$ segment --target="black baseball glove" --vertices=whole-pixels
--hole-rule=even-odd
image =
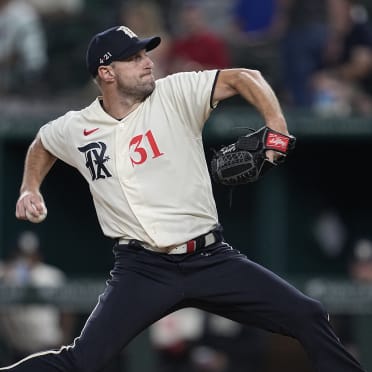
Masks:
[[[271,129],[265,126],[244,136],[239,137],[235,143],[226,146],[215,152],[211,161],[211,173],[213,180],[217,183],[229,186],[233,186],[245,184],[257,181],[266,171],[276,166],[284,161],[287,154],[294,149],[296,140],[294,136],[287,136]],[[266,156],[266,150],[272,150],[281,154],[275,162],[269,161]]]

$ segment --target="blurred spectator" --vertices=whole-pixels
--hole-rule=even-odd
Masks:
[[[338,34],[336,21],[339,14],[343,12],[344,2],[340,0],[280,0],[282,6],[284,29],[281,45],[282,98],[289,104],[298,107],[310,108],[312,103],[311,80],[312,75],[321,68],[326,48],[328,44],[327,40],[334,38],[333,34]]]
[[[337,27],[337,34],[333,34],[333,39],[329,39],[325,54],[323,67],[313,78],[314,97],[313,106],[320,114],[347,115],[354,113],[368,115],[372,114],[372,27],[368,20],[368,14],[365,8],[355,0],[338,0],[343,6],[334,23]]]
[[[234,0],[230,1],[222,0],[198,0],[200,1],[193,0],[202,10],[204,19],[207,25],[208,30],[224,38],[228,36],[228,30],[231,25],[232,9]],[[167,12],[166,11],[168,22],[168,28],[172,33],[177,32],[179,26],[175,20],[175,15],[179,12],[181,5],[186,5],[187,3],[193,1],[183,0],[155,0],[159,3],[163,4],[168,3],[169,8]]]
[[[164,317],[153,324],[150,328],[150,340],[157,354],[158,364],[156,370],[160,372],[190,372],[192,369],[190,357],[191,350],[196,342],[201,338],[203,331],[203,312],[198,309],[190,308],[186,308],[174,312]]]
[[[247,365],[250,372],[261,372],[263,365],[263,359],[264,333],[217,315],[206,312],[193,308],[187,308],[172,313],[150,326],[150,338],[158,357],[158,372],[243,372],[247,370]]]
[[[159,46],[151,52],[151,58],[155,64],[154,69],[154,74],[155,78],[160,78],[165,76],[167,71],[167,66],[169,59],[169,51],[171,43],[171,35],[166,29],[162,16],[160,7],[152,1],[141,0],[137,1],[124,1],[119,13],[119,23],[124,25],[135,31],[140,38],[156,35],[161,37],[161,42]]]
[[[313,231],[314,237],[317,244],[325,257],[332,258],[340,257],[346,246],[348,238],[348,231],[345,223],[339,211],[333,207],[328,207],[320,211],[314,224]]]
[[[203,334],[191,354],[193,364],[195,367],[196,371],[207,371],[244,372],[248,370],[250,372],[262,372],[265,362],[264,358],[268,334],[264,331],[238,323],[223,317],[213,314],[205,313]]]
[[[361,284],[372,284],[372,239],[363,237],[356,240],[354,244],[348,266],[348,271],[349,277],[353,282]],[[347,349],[357,358],[361,358],[355,332],[355,325],[356,315],[345,314],[343,315],[339,314],[331,316],[332,323],[337,333]]]
[[[372,283],[372,240],[365,238],[360,238],[355,244],[353,251],[353,256],[349,268],[350,277],[354,280],[364,283]]]
[[[47,349],[59,347],[62,343],[71,342],[72,319],[68,314],[63,314],[53,305],[28,303],[5,306],[0,309],[0,336],[10,349],[10,362],[16,361],[32,353]],[[65,276],[61,270],[44,262],[41,255],[39,237],[31,231],[25,231],[20,236],[12,258],[4,264],[0,273],[0,279],[1,283],[8,286],[38,288],[52,288],[62,286],[65,280]]]
[[[172,73],[180,71],[194,71],[217,68],[227,68],[231,66],[231,58],[225,40],[215,32],[211,30],[206,21],[202,7],[198,1],[186,0],[180,6],[175,16],[175,21],[179,29],[175,31],[173,43],[170,52],[169,60],[170,62],[169,72]]]
[[[82,11],[84,7],[84,0],[27,0],[37,11],[42,17],[60,16],[73,15],[78,13]]]
[[[253,0],[249,1],[243,0],[234,0],[232,11],[233,17],[233,26],[239,34],[234,34],[234,37],[239,36],[241,37],[242,41],[253,44],[268,41],[266,40],[276,39],[280,36],[281,24],[282,22],[280,0]]]
[[[33,7],[26,2],[21,0],[0,0],[0,66],[1,70],[0,81],[0,94],[15,93],[29,93],[30,89],[36,90],[42,82],[43,73],[48,63],[46,40],[43,27],[38,14]]]
[[[279,70],[278,71],[279,55],[278,44],[283,32],[283,26],[282,9],[280,0],[234,0],[231,11],[232,15],[231,23],[232,29],[226,36],[231,49],[233,65],[256,69],[260,70],[265,77],[276,88]]]

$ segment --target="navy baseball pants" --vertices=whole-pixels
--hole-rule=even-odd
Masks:
[[[65,346],[58,350],[33,355],[12,366],[0,369],[15,372],[92,372],[99,371],[139,333],[154,322],[169,313],[184,307],[196,307],[248,325],[252,325],[273,332],[293,337],[300,342],[314,365],[314,371],[323,372],[359,372],[364,371],[359,363],[345,350],[332,330],[328,320],[328,316],[319,302],[308,297],[268,270],[251,261],[247,257],[223,242],[219,242],[190,254],[173,255],[153,252],[137,246],[116,244],[114,248],[115,264],[105,290],[79,336],[72,345]]]

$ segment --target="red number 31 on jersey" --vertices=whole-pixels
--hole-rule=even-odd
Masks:
[[[150,147],[151,151],[152,159],[159,157],[164,154],[160,151],[155,139],[153,135],[151,130],[149,130],[144,135],[140,134],[132,138],[129,144],[130,153],[134,155],[130,155],[132,166],[143,164],[147,160],[148,156],[148,151],[143,145],[144,141],[146,141]]]

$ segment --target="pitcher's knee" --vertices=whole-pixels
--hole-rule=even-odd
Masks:
[[[304,296],[293,308],[292,314],[294,319],[296,319],[298,323],[302,326],[307,327],[314,323],[322,322],[329,319],[328,313],[326,311],[323,305],[317,300]]]

